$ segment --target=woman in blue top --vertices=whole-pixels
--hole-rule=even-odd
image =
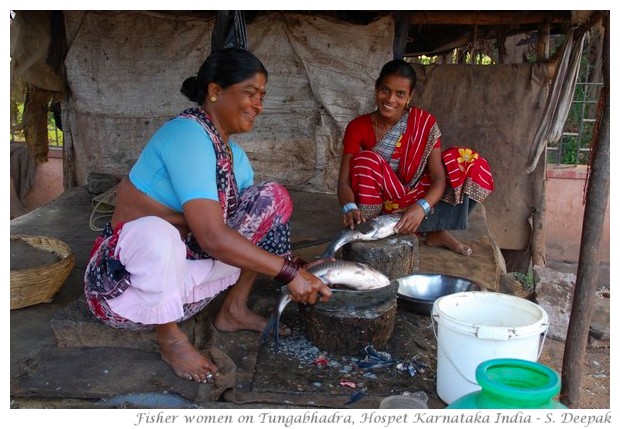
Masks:
[[[212,382],[218,370],[214,363],[198,352],[177,324],[201,311],[219,292],[228,291],[214,320],[214,327],[223,332],[243,330],[263,331],[267,319],[248,309],[247,299],[257,275],[261,273],[288,285],[294,301],[311,304],[330,297],[331,291],[321,280],[310,273],[291,255],[289,225],[293,202],[283,186],[273,182],[253,184],[253,172],[245,152],[230,139],[231,135],[250,131],[256,118],[263,110],[267,72],[260,60],[246,50],[231,48],[212,53],[202,65],[197,75],[184,80],[181,92],[197,105],[164,124],[146,145],[128,176],[122,180],[117,190],[115,210],[110,223],[95,242],[85,274],[85,294],[92,312],[107,325],[125,329],[155,329],[162,357],[179,377],[198,382]]]

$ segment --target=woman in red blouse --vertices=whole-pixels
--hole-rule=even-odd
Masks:
[[[466,229],[468,225],[468,216],[476,202],[482,202],[494,189],[493,179],[487,161],[476,152],[466,147],[451,147],[442,152],[440,141],[441,133],[433,115],[416,107],[409,107],[416,81],[416,75],[411,65],[403,60],[392,60],[384,65],[375,84],[376,111],[357,117],[350,122],[345,131],[338,183],[338,197],[342,208],[344,225],[353,229],[356,224],[380,214],[403,213],[396,227],[399,234],[417,233],[428,245],[444,247],[463,255],[471,255],[471,248],[453,237],[448,231]]]

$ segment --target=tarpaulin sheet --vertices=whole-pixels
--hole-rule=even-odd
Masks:
[[[394,23],[388,16],[366,25],[358,25],[324,17],[282,12],[261,15],[247,25],[249,49],[263,61],[269,73],[264,109],[251,132],[232,136],[247,152],[255,170],[257,180],[277,180],[293,190],[335,194],[343,134],[347,123],[357,115],[374,110],[374,83],[382,65],[392,58]],[[162,123],[192,104],[180,94],[181,83],[187,77],[194,74],[209,53],[214,20],[152,12],[97,12],[65,11],[65,17],[69,50],[65,62],[70,95],[64,106],[66,148],[76,184],[85,184],[89,173],[126,174],[149,138]],[[463,65],[416,66],[420,81],[413,102],[434,114],[442,131],[442,146],[464,145],[473,147],[489,160],[496,180],[496,190],[485,202],[490,228],[501,248],[522,249],[527,247],[531,234],[530,218],[541,197],[544,168],[543,162],[529,175],[523,174],[526,158],[543,113],[549,85],[546,66],[529,64],[481,66]]]
[[[264,109],[252,132],[232,137],[248,152],[258,180],[267,178],[279,181],[294,189],[328,192],[335,191],[342,135],[347,122],[372,107],[375,79],[382,64],[391,58],[393,23],[389,17],[364,25],[355,25],[340,21],[299,14],[276,13],[262,16],[247,26],[249,49],[258,56],[268,69],[269,77]],[[65,16],[69,49],[66,59],[67,76],[71,90],[68,107],[70,143],[75,153],[75,181],[84,184],[90,171],[126,174],[151,135],[163,122],[192,104],[179,93],[183,80],[196,72],[209,52],[214,21],[152,13],[76,12],[66,11]]]

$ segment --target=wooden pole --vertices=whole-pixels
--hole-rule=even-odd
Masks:
[[[403,59],[405,54],[405,50],[409,31],[409,26],[411,11],[398,11],[393,13],[392,17],[394,21],[395,25],[395,32],[393,44],[393,59]]]
[[[548,62],[549,58],[550,32],[550,25],[547,23],[538,26],[538,34],[536,47],[537,49],[537,62]]]
[[[531,244],[532,264],[539,266],[546,266],[546,239],[545,230],[546,208],[546,191],[547,185],[546,172],[545,170],[540,192],[538,204],[533,213],[532,226],[532,237]],[[542,63],[548,62],[549,58],[549,48],[550,28],[550,24],[543,24],[538,26],[537,49],[537,62]],[[546,170],[547,161],[545,152],[541,160]]]
[[[508,56],[506,47],[505,42],[506,44],[506,32],[501,27],[497,27],[496,31],[497,35],[497,40],[498,56],[497,60],[499,64],[506,64]]]
[[[598,116],[597,131],[595,135],[595,146],[592,154],[590,175],[588,184],[581,241],[579,261],[570,319],[568,329],[562,367],[562,386],[560,394],[560,402],[572,409],[578,406],[580,380],[594,303],[599,264],[598,253],[609,195],[610,177],[610,113],[609,84],[610,74],[609,63],[610,57],[609,12],[603,18],[604,26],[603,68],[604,86],[601,93],[602,108]]]
[[[470,53],[469,64],[475,64],[476,47],[478,26],[476,24],[474,27],[472,40]]]
[[[546,206],[546,192],[547,184],[546,171],[543,171],[542,175],[543,175],[537,206],[534,208],[532,218],[532,236],[530,244],[531,258],[532,265],[537,266],[546,266],[546,239],[545,228]],[[546,150],[541,156],[541,160],[539,162],[543,163],[543,169],[546,170],[547,160]]]

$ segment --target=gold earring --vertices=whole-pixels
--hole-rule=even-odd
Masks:
[[[210,99],[210,101],[214,103],[217,102],[217,98],[215,96],[211,96]]]

